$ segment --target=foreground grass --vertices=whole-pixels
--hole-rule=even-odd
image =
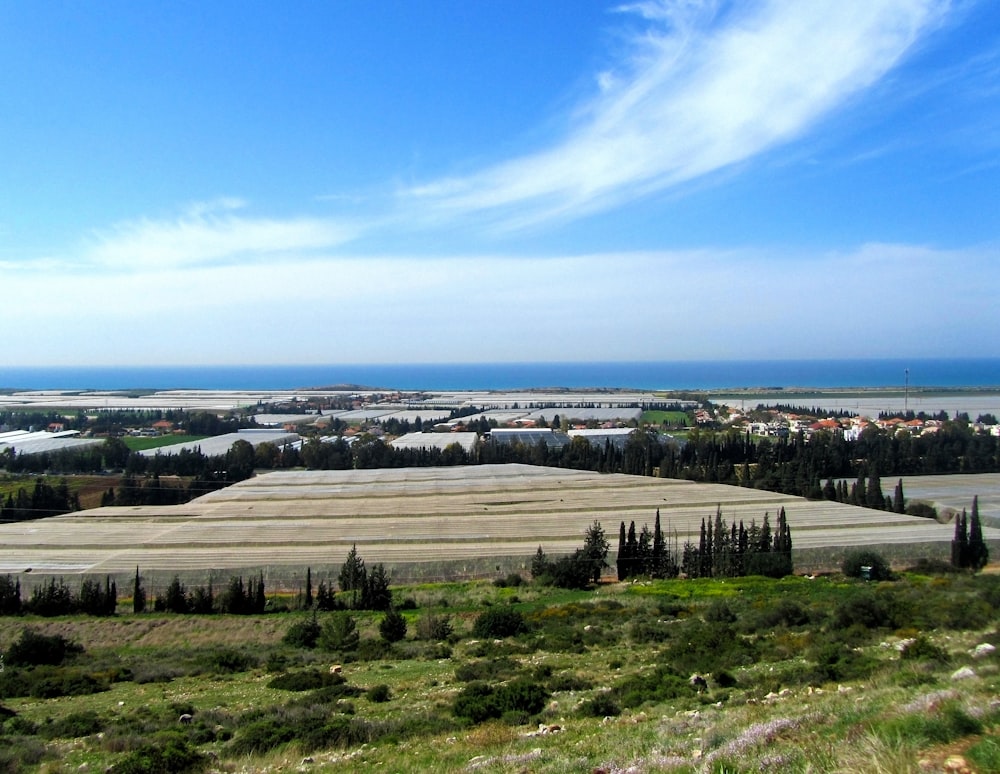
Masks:
[[[498,588],[490,584],[427,584],[396,590],[398,600],[411,599],[407,637],[391,646],[379,641],[380,614],[354,613],[363,645],[353,653],[296,647],[281,641],[291,624],[309,620],[311,613],[233,616],[122,615],[114,619],[0,619],[0,650],[7,651],[25,627],[80,643],[86,650],[74,663],[97,674],[126,669],[130,676],[87,696],[4,698],[0,703],[17,714],[3,723],[0,758],[8,771],[136,771],[135,756],[149,745],[201,755],[190,769],[236,772],[294,770],[352,771],[521,772],[633,771],[638,772],[944,772],[950,758],[961,754],[971,771],[1000,771],[1000,664],[995,654],[973,657],[972,648],[996,641],[1000,578],[911,574],[893,583],[867,585],[841,578],[735,579],[614,584],[591,592],[567,592],[530,587]],[[544,686],[547,697],[540,710],[473,723],[452,711],[471,681],[494,687],[518,681]],[[529,630],[514,637],[476,636],[472,629],[480,615],[491,610],[520,612]],[[299,692],[275,686],[275,677],[328,675],[329,687]],[[416,638],[424,616],[447,617],[455,633],[441,640]],[[701,691],[686,679],[694,671],[706,676]],[[342,664],[342,683],[329,677],[330,664]],[[962,666],[973,674],[955,680]]]

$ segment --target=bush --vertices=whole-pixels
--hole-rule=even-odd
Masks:
[[[369,689],[366,694],[366,698],[373,703],[384,703],[390,701],[391,697],[391,691],[388,685],[384,684],[379,684]]]
[[[38,735],[48,739],[73,739],[92,735],[101,732],[105,726],[104,721],[95,713],[91,711],[83,711],[71,713],[50,723],[46,723],[38,728]]]
[[[421,617],[417,623],[417,637],[424,640],[443,641],[449,640],[453,634],[453,629],[448,616],[444,616],[432,614],[428,614]]]
[[[343,684],[345,680],[341,674],[332,673],[318,669],[309,669],[281,674],[271,679],[267,686],[274,689],[301,692]]]
[[[28,738],[12,739],[8,737],[4,739],[4,744],[0,746],[0,770],[6,774],[18,774],[34,769],[45,757],[45,745],[41,741]]]
[[[506,657],[487,659],[463,663],[458,666],[455,671],[456,679],[462,682],[469,682],[487,680],[502,680],[514,675],[519,670],[519,665],[511,659]]]
[[[393,643],[398,642],[404,639],[407,632],[407,623],[405,618],[402,614],[395,610],[389,610],[385,615],[379,625],[380,636],[388,643]]]
[[[578,714],[584,717],[614,717],[620,715],[622,710],[609,691],[602,691],[590,699],[586,700],[579,705]]]
[[[842,564],[842,572],[846,577],[863,578],[863,567],[869,567],[868,580],[878,581],[885,580],[891,580],[893,576],[888,562],[879,553],[868,550],[850,551],[845,557]]]
[[[866,629],[871,629],[893,627],[893,618],[889,607],[880,597],[872,593],[860,593],[839,602],[836,606],[833,613],[833,627],[840,629],[846,629],[854,625],[860,626]]]
[[[321,632],[321,628],[314,613],[312,616],[304,620],[297,621],[290,626],[283,637],[282,642],[291,646],[311,649],[316,647]]]
[[[474,636],[499,639],[516,636],[527,631],[527,625],[521,613],[513,608],[492,608],[480,614],[473,623],[472,631]]]
[[[127,754],[124,758],[109,769],[110,774],[182,774],[202,771],[208,766],[208,758],[193,747],[179,735],[172,733],[158,735],[155,740]]]
[[[68,657],[84,652],[82,647],[65,639],[60,635],[44,635],[27,628],[22,631],[19,639],[12,644],[6,654],[5,660],[8,666],[61,665]]]
[[[354,618],[346,613],[337,613],[323,624],[316,643],[319,648],[326,651],[349,653],[355,651],[358,647],[360,639]]]
[[[493,581],[493,585],[498,588],[515,587],[521,586],[524,582],[523,578],[519,573],[513,572],[502,578],[497,578]]]
[[[453,713],[458,717],[467,719],[474,723],[479,723],[492,718],[501,718],[507,713],[526,713],[529,717],[538,713],[543,709],[550,694],[543,686],[526,680],[516,680],[510,683],[494,688],[482,682],[473,682],[466,686],[453,703]]]
[[[248,723],[238,731],[230,746],[231,754],[239,756],[263,753],[289,742],[296,738],[299,724],[284,718],[268,717]]]
[[[202,656],[200,660],[206,673],[213,674],[231,674],[245,672],[257,666],[259,662],[257,657],[244,652],[232,649],[221,649],[210,651]]]
[[[923,635],[919,635],[910,643],[904,647],[901,653],[901,657],[906,660],[922,660],[935,661],[944,664],[948,663],[948,655],[946,651],[933,643]]]

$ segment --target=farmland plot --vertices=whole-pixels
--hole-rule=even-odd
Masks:
[[[598,519],[611,540],[613,561],[619,522],[653,525],[657,508],[671,545],[697,541],[702,519],[711,519],[719,506],[727,523],[761,521],[767,512],[774,524],[778,508],[785,507],[796,550],[832,547],[951,542],[952,526],[929,520],[758,490],[685,481],[517,465],[267,473],[178,506],[106,507],[33,522],[0,525],[0,572],[69,573],[80,572],[127,573],[136,569],[167,572],[263,567],[296,568],[340,563],[353,543],[368,563],[382,562],[391,567],[414,563],[525,563],[539,545],[550,555],[569,553],[580,546],[585,529]],[[985,529],[987,540],[1000,539],[1000,530]]]

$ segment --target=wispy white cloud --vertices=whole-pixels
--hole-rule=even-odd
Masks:
[[[595,76],[598,93],[579,109],[574,127],[550,149],[510,160],[468,176],[438,180],[406,191],[405,199],[433,219],[484,213],[509,228],[563,218],[574,218],[674,186],[744,161],[798,137],[819,120],[883,77],[927,31],[939,23],[949,8],[946,0],[808,0],[762,0],[728,6],[684,0],[645,0],[619,9],[640,18],[645,26],[632,38],[630,60]]]
[[[280,253],[300,253],[335,247],[353,239],[359,232],[360,226],[320,218],[294,217],[285,219],[255,217],[239,214],[247,205],[240,199],[228,198],[190,205],[180,216],[166,219],[145,218],[123,222],[91,234],[80,258],[82,266],[122,270],[164,269],[235,262],[249,262]]]

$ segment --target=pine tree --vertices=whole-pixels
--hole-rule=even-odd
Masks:
[[[343,592],[351,592],[351,607],[356,607],[360,596],[367,582],[367,573],[363,559],[358,556],[356,544],[351,548],[345,561],[341,568],[338,578],[339,589]]]
[[[550,569],[550,563],[540,544],[535,554],[532,559],[531,566],[531,574],[533,579],[537,580],[547,575]]]

